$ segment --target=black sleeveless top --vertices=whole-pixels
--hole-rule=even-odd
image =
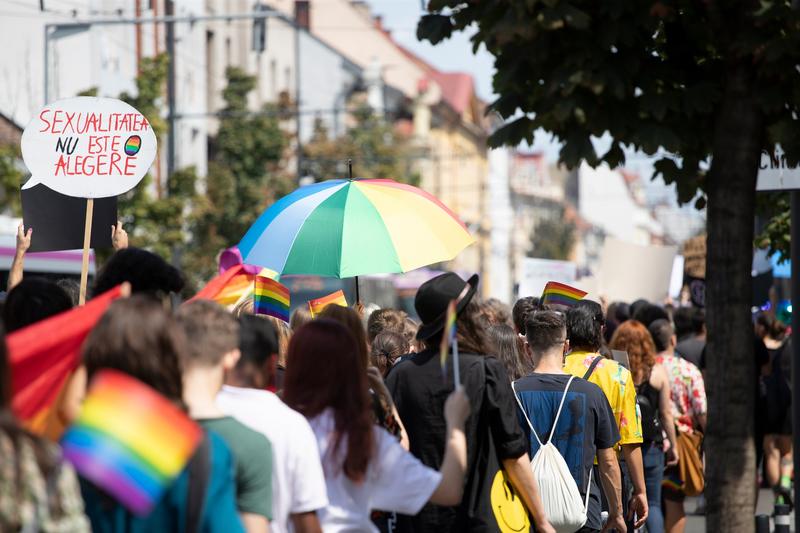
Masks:
[[[642,422],[642,430],[644,445],[652,443],[660,443],[663,439],[660,419],[659,408],[660,391],[654,388],[649,382],[649,376],[648,379],[636,386],[637,396],[637,403],[640,410]]]

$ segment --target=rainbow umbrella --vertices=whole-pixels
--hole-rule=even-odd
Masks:
[[[464,225],[449,208],[433,196],[418,188],[387,179],[338,179],[321,182],[303,187],[277,201],[262,214],[245,234],[238,246],[244,262],[273,270],[281,274],[315,275],[343,278],[369,274],[406,272],[423,266],[452,259],[474,241]]]

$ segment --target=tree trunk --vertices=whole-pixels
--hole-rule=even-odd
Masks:
[[[725,93],[716,121],[713,142],[713,159],[708,178],[708,228],[706,290],[708,341],[706,352],[707,363],[708,425],[705,444],[706,462],[707,532],[753,532],[755,503],[755,450],[753,440],[754,414],[754,396],[756,373],[753,351],[753,328],[751,319],[752,283],[751,276],[754,227],[755,185],[763,137],[763,118],[753,96],[751,67],[743,61],[728,68]]]

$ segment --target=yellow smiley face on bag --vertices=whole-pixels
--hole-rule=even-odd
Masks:
[[[521,499],[515,491],[503,470],[499,470],[494,477],[490,493],[491,505],[499,530],[503,533],[518,533],[530,530],[530,523],[527,511]]]

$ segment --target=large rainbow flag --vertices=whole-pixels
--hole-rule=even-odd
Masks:
[[[225,307],[233,306],[242,300],[253,295],[256,276],[276,279],[278,274],[268,269],[261,269],[241,264],[232,267],[212,279],[193,297],[189,301],[204,299],[212,300]]]
[[[130,285],[124,284],[92,299],[85,305],[59,314],[7,335],[7,342],[12,379],[12,406],[14,413],[27,429],[57,441],[65,427],[58,413],[65,385],[80,363],[80,350],[85,338],[113,300],[130,293]]]
[[[561,305],[569,307],[573,306],[585,296],[587,292],[581,290],[568,285],[553,281],[549,281],[544,288],[541,299],[541,305]]]
[[[63,436],[61,443],[64,457],[72,463],[80,474],[94,483],[116,499],[132,512],[139,515],[147,515],[159,500],[165,490],[186,465],[203,436],[203,430],[175,405],[145,384],[126,374],[113,370],[103,370],[93,380],[79,417]]]
[[[270,316],[277,318],[288,323],[290,318],[290,293],[287,287],[272,279],[261,276],[256,276],[254,294],[254,310],[255,314]]]
[[[344,294],[342,290],[337,291],[324,297],[312,300],[308,302],[310,312],[313,318],[314,317],[321,313],[324,308],[332,304],[347,307],[348,305]]]

